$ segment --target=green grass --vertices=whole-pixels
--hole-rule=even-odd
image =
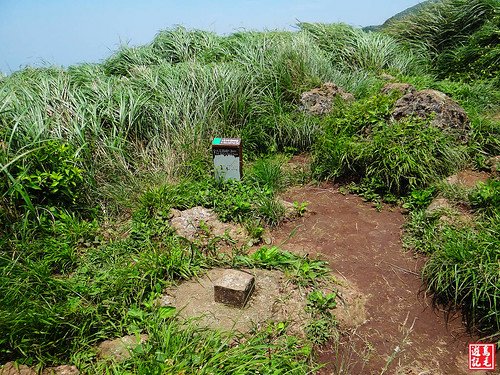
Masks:
[[[498,262],[500,258],[499,246],[500,242],[498,235],[500,217],[496,217],[479,223],[475,229],[444,229],[440,234],[439,239],[432,239],[441,242],[434,251],[430,259],[423,269],[423,277],[427,284],[427,290],[432,293],[437,302],[462,310],[464,318],[470,326],[482,330],[486,333],[493,333],[494,340],[500,329],[500,315],[498,298],[500,294],[500,288],[498,270]]]
[[[429,3],[411,15],[394,20],[383,28],[383,32],[388,34],[400,41],[421,50],[426,50],[435,64],[436,70],[442,77],[457,73],[464,78],[490,77],[495,79],[498,68],[498,18],[500,7],[497,0],[443,0]]]
[[[180,27],[160,32],[151,43],[138,47],[123,46],[101,64],[83,64],[66,68],[26,68],[0,79],[0,332],[0,363],[14,358],[28,364],[75,363],[85,373],[306,373],[315,371],[313,347],[332,337],[335,324],[329,309],[324,308],[333,298],[310,294],[311,320],[306,329],[309,340],[288,336],[283,321],[243,338],[237,346],[224,334],[199,329],[194,322],[182,326],[173,315],[154,307],[153,301],[165,287],[202,273],[206,268],[218,265],[280,269],[301,287],[313,288],[328,271],[326,263],[265,247],[250,256],[239,253],[230,258],[216,257],[217,242],[205,247],[175,236],[168,222],[171,208],[211,207],[223,221],[241,222],[254,240],[262,238],[264,227],[278,225],[285,213],[276,195],[291,183],[310,181],[309,173],[295,176],[283,168],[284,158],[275,154],[313,153],[313,176],[318,179],[352,180],[351,189],[372,200],[404,200],[411,211],[405,244],[430,256],[423,274],[428,289],[439,303],[461,309],[469,324],[487,334],[498,332],[498,186],[495,180],[471,192],[446,187],[438,181],[467,163],[484,169],[486,158],[500,153],[498,113],[498,3],[492,0],[444,0],[387,26],[383,33],[366,33],[350,26],[300,23],[297,31],[240,32],[225,36]],[[467,145],[460,144],[430,125],[430,119],[393,122],[390,117],[396,96],[379,95],[386,72],[421,89],[432,88],[444,91],[468,111],[472,131]],[[244,146],[245,178],[240,182],[222,182],[213,180],[210,144],[214,136],[242,137]],[[300,94],[329,80],[355,95],[355,103],[335,102],[333,112],[320,118],[300,111]],[[427,217],[423,209],[438,192],[475,211],[477,222],[474,227],[443,226],[436,217]],[[151,339],[120,365],[97,360],[94,345],[103,339],[146,331]],[[296,203],[299,214],[306,208]]]
[[[390,193],[403,196],[413,189],[424,188],[457,170],[464,163],[465,150],[439,129],[432,126],[429,120],[422,120],[411,118],[395,122],[388,119],[393,99],[379,95],[362,102],[356,103],[351,107],[334,115],[316,146],[314,157],[314,169],[317,177],[338,177],[342,178],[357,177],[366,185],[372,186],[376,193]]]
[[[46,222],[27,240],[3,240],[0,256],[1,305],[0,310],[0,327],[4,333],[0,342],[0,361],[22,358],[29,363],[60,363],[70,360],[89,373],[99,368],[118,373],[125,371],[193,371],[201,366],[208,374],[218,366],[229,373],[254,373],[255,369],[275,368],[281,371],[304,373],[312,364],[311,350],[303,339],[263,331],[247,337],[244,345],[229,345],[229,338],[218,333],[197,328],[195,323],[185,326],[155,307],[154,301],[166,287],[199,274],[211,266],[257,267],[283,270],[293,282],[305,286],[313,285],[327,276],[328,270],[325,262],[305,258],[273,248],[263,248],[250,256],[218,257],[175,235],[168,223],[168,208],[159,204],[170,201],[166,192],[158,205],[151,205],[151,200],[142,201],[143,208],[136,212],[128,230],[130,237],[104,239],[96,223],[61,214],[54,220]],[[96,361],[94,347],[100,340],[147,331],[152,337],[142,352],[135,353],[130,361],[116,366]],[[191,197],[189,188],[194,189],[198,186],[192,184],[187,187],[180,185],[186,197]],[[180,208],[189,206],[189,202],[177,200],[176,205]],[[203,351],[196,349],[200,344],[205,346]],[[168,341],[172,334],[177,339]],[[67,257],[66,250],[71,252],[71,257]],[[250,364],[242,365],[253,357]]]
[[[498,266],[500,259],[500,242],[499,233],[500,217],[498,209],[498,181],[491,180],[486,184],[481,185],[466,194],[449,191],[443,191],[449,199],[459,204],[468,204],[475,212],[474,222],[468,225],[459,225],[442,222],[438,216],[428,216],[423,209],[413,211],[406,226],[405,245],[414,250],[428,254],[429,258],[422,271],[422,275],[426,284],[427,292],[432,295],[436,304],[444,305],[449,310],[461,310],[464,319],[470,329],[479,330],[483,336],[489,336],[490,340],[499,340],[498,333],[500,329],[500,312],[498,299],[500,295],[500,276]]]

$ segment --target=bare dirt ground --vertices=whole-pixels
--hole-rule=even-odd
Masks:
[[[309,212],[305,217],[285,223],[271,233],[273,243],[283,249],[328,260],[333,272],[353,284],[366,298],[360,300],[365,305],[366,317],[351,325],[343,337],[342,354],[343,360],[335,357],[333,347],[326,345],[320,352],[320,360],[328,365],[319,374],[339,373],[339,366],[348,364],[348,371],[341,373],[360,374],[451,374],[482,373],[467,370],[467,344],[478,340],[466,333],[459,316],[446,319],[444,312],[433,309],[430,299],[421,292],[422,283],[419,273],[425,259],[404,250],[401,243],[402,228],[405,218],[400,209],[386,207],[380,212],[357,196],[340,194],[332,184],[321,187],[308,186],[292,189],[282,197],[289,201],[309,202],[308,208]]]

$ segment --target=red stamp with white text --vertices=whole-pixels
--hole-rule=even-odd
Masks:
[[[495,344],[475,343],[470,343],[469,346],[469,354],[468,356],[469,370],[495,370]]]

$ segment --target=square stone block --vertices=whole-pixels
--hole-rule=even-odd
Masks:
[[[249,299],[254,289],[255,280],[253,276],[245,272],[237,270],[226,270],[221,278],[214,282],[214,301],[235,307],[243,308]]]

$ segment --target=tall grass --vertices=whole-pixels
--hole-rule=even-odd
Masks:
[[[90,372],[188,371],[206,373],[307,372],[312,349],[276,332],[260,334],[233,348],[219,334],[177,326],[153,309],[152,302],[167,284],[196,275],[209,261],[203,250],[174,236],[168,222],[168,209],[204,205],[213,208],[223,220],[240,221],[262,234],[261,223],[277,224],[284,212],[274,193],[284,186],[279,164],[271,159],[256,163],[247,181],[223,184],[210,180],[210,140],[216,136],[241,136],[245,142],[246,157],[283,151],[290,153],[315,150],[315,172],[322,177],[356,176],[387,192],[402,194],[427,185],[455,169],[464,158],[461,148],[425,121],[388,122],[394,98],[375,94],[383,82],[376,76],[383,71],[403,77],[427,70],[427,52],[435,53],[438,47],[409,49],[397,40],[411,41],[411,37],[369,33],[343,25],[300,24],[297,32],[240,32],[225,37],[202,31],[177,28],[160,32],[150,44],[136,47],[124,46],[102,64],[83,64],[67,68],[26,68],[0,80],[0,300],[0,358],[61,362],[70,356]],[[84,350],[101,339],[133,332],[150,332],[151,342],[122,365],[94,364],[92,350]],[[300,93],[330,80],[362,100],[348,107],[338,103],[333,114],[320,118],[299,111]],[[123,214],[126,209],[135,212],[125,238],[105,240],[100,236],[95,219],[106,218],[111,209]],[[440,83],[442,88],[471,107],[492,108],[493,95],[482,95],[490,86]],[[308,282],[325,273],[325,267],[312,268],[304,261],[269,249],[243,265],[265,265],[277,257],[293,263],[295,276]],[[481,153],[498,150],[494,123],[477,123],[474,136]],[[474,14],[480,18],[489,15],[488,1],[475,0]],[[471,21],[469,32],[481,26],[465,16],[449,26]],[[422,30],[419,39],[440,22],[438,17]],[[418,75],[424,86],[434,84],[431,76]],[[473,304],[481,306],[490,289]],[[465,0],[448,0],[459,4],[466,10]],[[172,185],[185,178],[192,182]]]
[[[420,47],[423,42],[432,53],[438,53],[459,44],[480,27],[495,13],[498,12],[498,2],[494,0],[442,0],[444,1],[430,2],[422,7],[415,13],[403,18],[394,20],[385,27],[383,31],[398,39]]]
[[[425,54],[417,49],[412,50],[405,48],[392,37],[378,32],[367,32],[342,24],[322,24],[300,23],[299,27],[311,35],[320,48],[327,52],[333,64],[353,70],[364,70],[378,72],[386,70],[406,74],[422,72],[426,63]]]
[[[466,194],[447,192],[447,196],[458,205],[468,204],[475,209],[474,223],[467,225],[444,221],[435,215],[429,215],[423,210],[417,210],[411,213],[406,229],[405,242],[410,248],[427,254],[429,258],[422,271],[423,278],[426,283],[427,292],[433,296],[435,303],[443,306],[452,311],[460,310],[464,320],[470,329],[478,331],[493,340],[498,340],[500,329],[500,277],[498,263],[500,259],[500,251],[498,198],[499,182],[492,180],[487,184],[479,186]]]
[[[476,70],[492,68],[496,73],[498,64],[498,17],[500,13],[500,6],[497,0],[443,0],[428,3],[416,12],[400,19],[395,19],[384,27],[383,31],[400,41],[415,48],[427,50],[438,64],[437,68],[441,75],[456,71],[463,72],[467,75],[478,76]],[[479,72],[479,76],[489,76],[490,72]]]
[[[367,95],[375,81],[366,70],[353,70],[350,64],[334,62],[309,31],[291,32],[245,32],[223,37],[210,33],[177,28],[159,33],[151,44],[139,47],[123,47],[102,64],[86,64],[63,69],[54,68],[24,69],[2,80],[0,84],[2,141],[6,146],[4,173],[11,173],[20,155],[42,141],[56,139],[71,144],[89,173],[86,183],[98,193],[90,196],[106,203],[110,198],[106,187],[115,182],[136,181],[138,177],[160,172],[170,179],[183,173],[193,160],[209,159],[210,138],[217,135],[244,136],[260,117],[266,116],[278,125],[273,139],[279,148],[293,147],[298,150],[308,149],[314,141],[318,128],[306,118],[299,127],[287,114],[296,110],[300,93],[325,81],[331,80],[360,96]],[[406,70],[409,55],[399,69]],[[250,142],[264,141],[254,137]],[[363,38],[358,29],[355,34]],[[256,150],[265,148],[257,145]]]

